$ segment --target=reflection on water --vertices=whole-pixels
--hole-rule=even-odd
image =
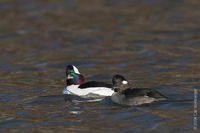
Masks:
[[[11,1],[1,0],[0,5],[0,105],[0,131],[3,132],[64,132],[106,132],[110,133],[117,132],[189,132],[193,131],[193,93],[194,88],[199,89],[200,53],[200,31],[199,27],[200,19],[199,8],[200,2],[196,0],[192,0],[188,1],[180,0],[167,1],[163,0],[135,0],[131,1],[127,0],[99,0],[90,1],[86,0],[82,1],[62,0],[58,1],[54,0],[23,0]],[[88,80],[110,81],[113,74],[122,74],[132,83],[134,87],[149,87],[157,89],[167,96],[171,99],[181,100],[178,102],[168,102],[139,107],[122,107],[114,104],[107,98],[98,102],[65,102],[65,98],[61,95],[63,87],[65,86],[65,67],[68,63],[76,65]]]

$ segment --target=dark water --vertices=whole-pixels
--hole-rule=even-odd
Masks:
[[[24,133],[37,132],[45,133],[58,132],[110,133],[157,132],[192,132],[194,125],[193,106],[194,88],[200,89],[200,0],[107,0],[58,0],[1,0],[0,5],[0,132]],[[113,104],[108,99],[98,102],[66,103],[62,95],[62,90],[65,85],[65,68],[67,64],[75,64],[88,80],[97,80],[110,82],[113,74],[122,74],[132,83],[134,87],[149,87],[157,89],[171,99],[178,99],[180,100],[189,99],[193,100],[175,102],[159,103],[147,106],[137,107],[124,107]],[[196,131],[200,129],[199,125]],[[200,107],[199,101],[198,108]]]

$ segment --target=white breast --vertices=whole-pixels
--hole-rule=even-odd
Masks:
[[[83,89],[78,88],[79,85],[71,85],[66,87],[65,87],[63,91],[63,94],[70,94],[74,95],[83,96],[90,94],[94,94],[104,96],[110,96],[112,95],[114,91],[109,88],[105,87],[91,87]]]

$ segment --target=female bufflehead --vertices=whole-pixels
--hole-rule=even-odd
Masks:
[[[111,99],[113,102],[118,104],[130,106],[146,104],[158,101],[164,100],[168,99],[165,96],[158,92],[158,91],[146,88],[129,88],[128,83],[128,82],[123,76],[119,75],[115,75],[112,80],[113,84],[113,88],[115,92],[111,97]]]
[[[64,88],[63,93],[64,94],[68,94],[82,96],[89,96],[91,93],[94,96],[111,96],[114,92],[112,88],[112,84],[106,84],[108,83],[92,81],[84,83],[84,76],[80,74],[80,73],[76,67],[72,65],[68,65],[66,69],[66,74],[67,78],[66,83],[67,81],[67,86]]]

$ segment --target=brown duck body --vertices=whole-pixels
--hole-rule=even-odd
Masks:
[[[115,75],[113,78],[113,88],[115,92],[111,97],[111,99],[114,103],[122,105],[133,106],[134,106],[151,103],[153,102],[165,100],[168,98],[166,97],[159,92],[155,90],[146,88],[130,88],[128,84],[128,82],[123,76],[119,75]]]
[[[118,104],[130,106],[135,106],[139,105],[146,104],[158,101],[166,100],[167,98],[165,96],[158,92],[158,91],[146,88],[130,88],[125,90],[124,90],[120,92],[115,92],[112,96],[111,98],[113,102]]]

